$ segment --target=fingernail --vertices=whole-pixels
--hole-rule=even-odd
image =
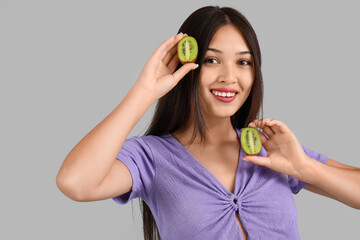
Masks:
[[[193,65],[192,70],[196,69],[196,68],[200,65],[197,64]]]

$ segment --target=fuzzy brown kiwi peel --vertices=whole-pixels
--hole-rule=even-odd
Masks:
[[[240,139],[242,148],[247,155],[257,155],[260,151],[262,147],[261,139],[259,131],[255,128],[251,127],[247,127],[242,129]]]
[[[178,57],[181,63],[183,64],[187,63],[191,63],[195,62],[198,54],[198,46],[197,42],[195,38],[190,36],[185,36],[178,42],[177,49]]]

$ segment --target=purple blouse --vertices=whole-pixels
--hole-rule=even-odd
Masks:
[[[293,195],[297,193],[308,184],[292,177],[252,163],[241,159],[245,154],[241,148],[234,193],[226,189],[215,176],[187,151],[188,150],[169,133],[162,136],[135,136],[127,139],[117,157],[126,165],[130,172],[133,180],[132,191],[112,199],[119,204],[125,204],[131,199],[139,197],[145,201],[150,208],[158,226],[162,240],[202,240],[206,239],[227,240],[243,239],[240,228],[234,214],[238,214],[249,240],[257,239],[276,240],[282,239],[293,240],[300,239],[297,224],[297,210]],[[328,158],[325,154],[318,153],[302,145],[306,154],[322,163],[326,163]],[[258,155],[263,156],[268,154],[263,147]],[[239,137],[241,131],[236,129]]]

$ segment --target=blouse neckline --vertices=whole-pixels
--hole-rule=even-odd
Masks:
[[[236,173],[235,180],[234,192],[229,191],[220,181],[216,176],[212,173],[198,160],[176,139],[173,135],[169,133],[168,135],[173,142],[194,162],[201,168],[202,168],[207,175],[212,179],[229,195],[237,195],[238,185],[238,178],[239,170],[243,162],[241,159],[241,145],[240,148],[239,156]],[[240,135],[241,131],[239,129],[235,129],[237,133],[238,137],[240,137]]]

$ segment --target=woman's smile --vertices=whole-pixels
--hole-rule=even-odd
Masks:
[[[233,101],[235,99],[238,92],[236,90],[232,89],[218,88],[220,89],[211,89],[210,91],[216,99],[222,102],[228,103]]]

